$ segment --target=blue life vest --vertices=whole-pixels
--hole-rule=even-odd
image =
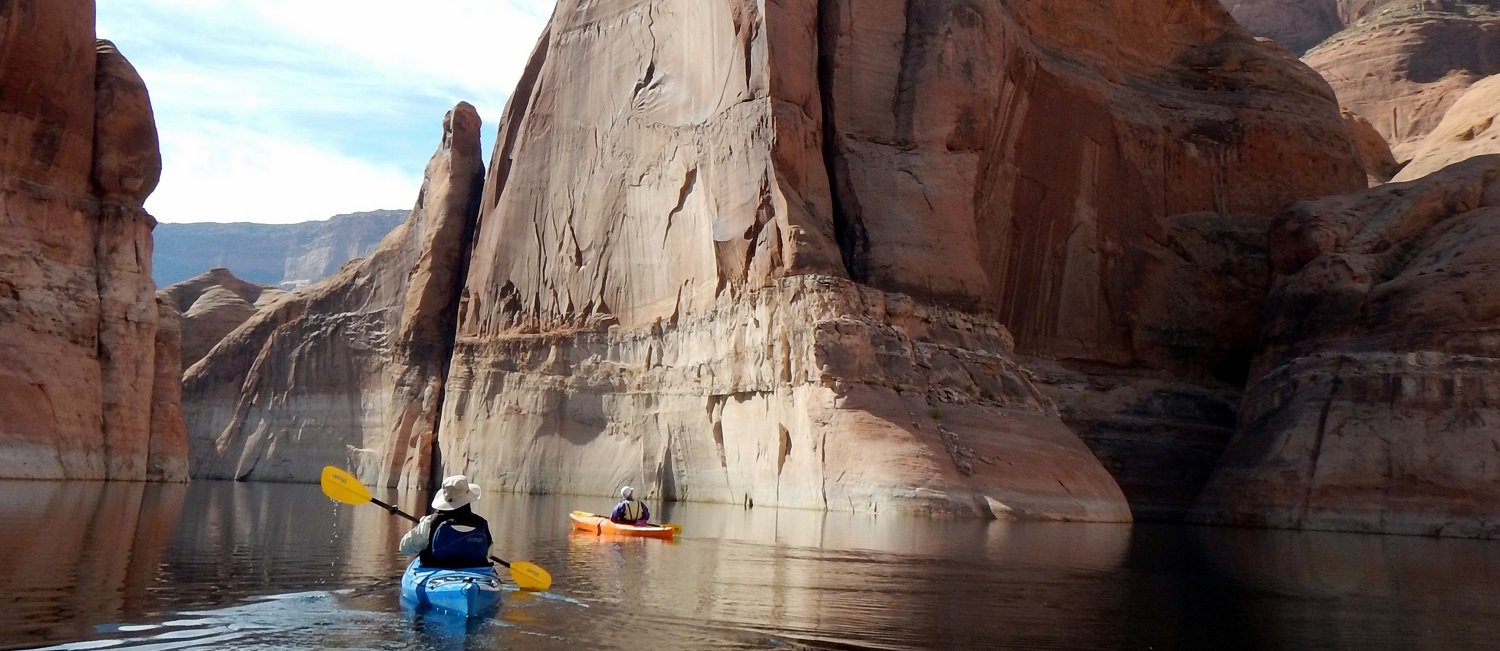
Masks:
[[[422,552],[423,564],[433,567],[450,568],[483,566],[489,564],[488,555],[491,539],[490,534],[482,519],[477,522],[463,522],[469,518],[446,518],[433,524],[427,549]]]

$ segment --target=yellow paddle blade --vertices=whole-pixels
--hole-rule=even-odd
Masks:
[[[518,561],[510,564],[509,568],[512,577],[521,589],[546,591],[553,582],[550,574],[535,564],[523,561]]]
[[[350,504],[363,504],[371,501],[371,493],[351,474],[339,468],[332,466],[326,466],[323,470],[321,477],[321,486],[324,493],[331,499],[335,501]]]

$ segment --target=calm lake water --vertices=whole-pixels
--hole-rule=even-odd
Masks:
[[[394,551],[406,524],[376,507],[335,505],[314,485],[197,482],[188,486],[0,481],[0,526],[8,553],[0,559],[0,647],[74,649],[906,649],[1463,649],[1500,647],[1500,542],[1148,525],[1025,524],[805,512],[711,505],[665,505],[665,518],[685,526],[679,542],[570,535],[567,511],[607,509],[607,498],[487,496],[476,509],[492,521],[498,557],[535,562],[553,574],[554,586],[546,593],[509,592],[495,617],[465,621],[401,608],[397,588],[404,561]],[[421,511],[417,496],[387,496],[409,511]]]

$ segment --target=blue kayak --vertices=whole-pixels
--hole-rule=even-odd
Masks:
[[[487,615],[497,607],[501,599],[500,580],[493,566],[489,566],[455,569],[440,569],[423,566],[418,558],[412,560],[403,574],[401,585],[401,600],[413,606],[433,606],[469,616]]]

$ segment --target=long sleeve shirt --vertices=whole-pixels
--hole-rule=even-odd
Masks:
[[[399,550],[401,554],[412,555],[417,554],[427,547],[430,539],[432,522],[436,519],[436,514],[430,514],[421,518],[417,524],[403,536],[400,542]]]

